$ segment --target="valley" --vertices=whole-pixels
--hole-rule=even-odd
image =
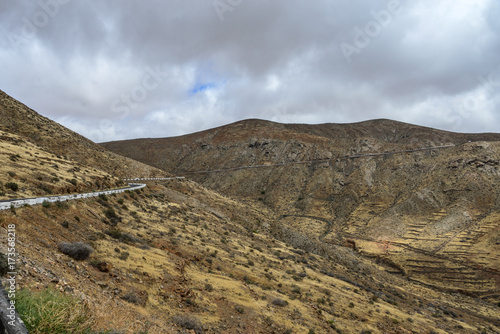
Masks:
[[[244,121],[184,137],[135,140],[98,145],[45,118],[2,92],[0,102],[1,200],[104,190],[123,186],[127,179],[146,179],[147,188],[47,205],[22,207],[0,211],[0,245],[5,252],[8,225],[16,225],[18,260],[18,289],[31,297],[50,290],[72,300],[63,321],[72,333],[475,333],[500,332],[499,275],[500,268],[499,193],[500,134],[456,134],[385,120],[346,125],[288,125],[256,120]],[[75,259],[62,251],[61,243],[82,243],[93,249],[86,259]],[[25,317],[25,322],[32,325],[35,318]]]

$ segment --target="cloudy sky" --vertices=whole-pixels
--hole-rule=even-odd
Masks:
[[[258,118],[281,122],[306,123],[345,123],[377,118],[387,118],[459,132],[500,132],[500,0],[422,0],[418,1],[302,0],[0,0],[0,89],[44,115],[98,142],[139,137],[164,137],[185,134],[248,118]]]

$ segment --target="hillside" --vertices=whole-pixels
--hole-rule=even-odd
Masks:
[[[132,170],[135,177],[140,176],[144,177],[165,175],[165,173],[144,164],[115,154],[106,150],[84,137],[41,115],[8,95],[4,92],[0,90],[0,130],[7,133],[20,136],[20,142],[28,142],[52,154],[63,158],[67,160],[72,160],[82,165],[97,167],[99,169],[105,172],[110,173],[117,177],[122,177],[131,176]]]
[[[353,124],[289,125],[256,120],[248,120],[182,137],[155,139],[141,139],[101,144],[106,148],[178,175],[184,175],[212,189],[242,200],[260,202],[270,209],[282,224],[298,231],[303,231],[316,240],[337,245],[349,245],[362,254],[390,263],[395,271],[410,278],[439,288],[472,293],[497,303],[500,284],[500,168],[500,134],[459,134],[385,120],[371,121]],[[394,152],[443,145],[456,146],[416,152],[352,158],[347,156],[378,152]],[[190,173],[190,171],[224,170],[239,166],[265,165],[286,164],[281,166],[232,170],[210,173]],[[323,159],[331,160],[300,164],[288,163]]]
[[[395,258],[381,256],[369,248],[369,232],[349,221],[348,210],[338,213],[339,234],[334,232],[335,224],[325,223],[328,207],[291,195],[280,200],[280,195],[290,192],[290,183],[278,179],[272,184],[261,172],[254,174],[200,176],[200,180],[215,188],[218,182],[223,182],[227,196],[192,180],[152,181],[141,191],[0,211],[0,252],[6,253],[8,242],[7,228],[15,224],[17,260],[18,307],[46,293],[55,294],[60,302],[52,303],[47,299],[36,311],[58,307],[63,311],[47,316],[46,323],[34,325],[38,317],[24,315],[24,321],[33,327],[31,333],[40,333],[57,321],[71,333],[211,333],[215,334],[250,333],[475,333],[498,333],[500,308],[493,295],[461,294],[411,280],[395,272]],[[33,134],[5,117],[0,118],[0,180],[4,197],[21,197],[92,190],[120,185],[120,173],[141,177],[144,173],[166,173],[109,152],[9,98],[4,98],[3,106],[17,122],[30,115],[25,122],[38,132]],[[497,159],[495,143],[469,143],[469,148],[479,155],[491,154],[491,159]],[[287,165],[276,177],[283,177],[291,172],[290,182],[301,182],[305,165]],[[315,149],[327,138],[303,133],[296,143],[318,140]],[[257,145],[253,142],[232,144],[259,152],[268,145]],[[346,181],[354,183],[358,168],[346,165]],[[476,163],[458,163],[456,168],[484,168],[496,173],[495,167],[476,167]],[[63,242],[85,244],[71,244],[77,255],[63,251]],[[484,200],[481,209],[495,208],[496,201]],[[342,245],[348,233],[357,234],[358,238]],[[311,183],[308,189],[322,192],[321,184]],[[89,246],[93,249],[88,258],[80,256]],[[276,143],[281,143],[282,130],[276,132]],[[422,157],[443,153],[421,152]],[[322,219],[298,217],[313,214]],[[18,183],[18,189],[12,189],[8,183]],[[128,165],[126,170],[118,165],[120,161]],[[248,156],[237,157],[245,163]],[[404,248],[397,253],[407,256]],[[383,187],[372,180],[373,187]],[[494,182],[489,191],[496,191]],[[310,174],[318,182],[319,176]],[[361,184],[360,189],[370,188]]]
[[[136,139],[102,143],[100,145],[110,150],[165,170],[180,173],[191,170],[202,170],[204,165],[221,168],[227,168],[244,165],[274,163],[329,158],[362,152],[416,148],[452,144],[458,145],[471,141],[500,141],[500,134],[465,134],[448,132],[389,120],[376,120],[350,124],[321,124],[317,125],[297,124],[283,124],[267,121],[251,119],[204,131],[177,137]]]

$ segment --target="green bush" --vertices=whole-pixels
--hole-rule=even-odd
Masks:
[[[31,334],[46,333],[88,333],[91,329],[93,321],[88,305],[76,298],[64,294],[54,289],[50,289],[34,292],[24,289],[17,291],[15,301],[16,309]]]
[[[4,253],[0,253],[0,276],[3,276],[9,272],[8,260]]]
[[[56,201],[55,204],[56,207],[62,210],[66,209],[70,208],[69,207],[68,203],[59,201]]]
[[[11,189],[13,191],[17,191],[19,188],[17,183],[11,182],[9,182],[5,184],[5,187]]]
[[[110,220],[112,225],[116,225],[118,223],[122,221],[122,218],[117,215],[113,208],[109,208],[103,211],[106,217]]]

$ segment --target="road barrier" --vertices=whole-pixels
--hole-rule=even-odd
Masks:
[[[26,205],[32,206],[33,205],[42,204],[45,202],[49,203],[62,202],[72,200],[89,198],[96,197],[100,195],[109,195],[117,193],[122,193],[126,191],[131,191],[140,189],[146,187],[146,184],[136,183],[130,183],[128,187],[110,190],[99,191],[87,193],[76,194],[55,196],[41,197],[21,199],[6,200],[0,201],[0,210],[4,210],[9,209],[12,207],[17,208]]]
[[[158,178],[137,178],[123,179],[123,181],[153,181],[170,180],[181,179],[185,179],[185,177],[184,176],[180,176],[178,177]]]

